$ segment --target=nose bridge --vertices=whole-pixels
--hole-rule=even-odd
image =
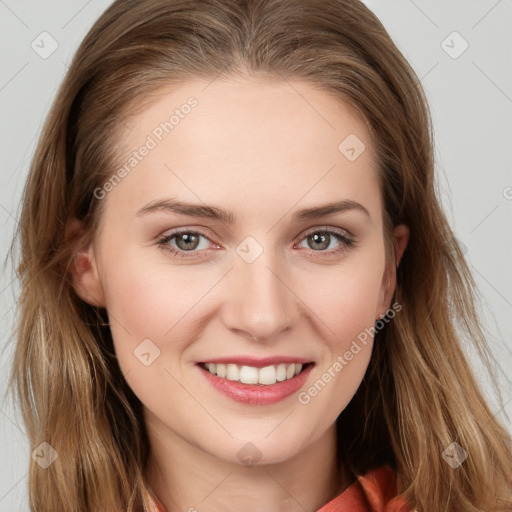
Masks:
[[[247,333],[251,336],[261,340],[273,337],[292,325],[298,316],[296,299],[294,295],[287,286],[286,272],[284,266],[276,253],[268,249],[257,251],[258,247],[250,240],[246,244],[242,243],[237,250],[234,268],[230,273],[229,284],[231,288],[228,298],[228,304],[226,304],[225,320],[227,327]]]

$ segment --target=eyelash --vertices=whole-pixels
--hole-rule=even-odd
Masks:
[[[318,234],[325,234],[333,236],[342,244],[339,248],[328,251],[318,251],[310,250],[312,258],[320,258],[332,256],[343,253],[348,250],[354,247],[355,243],[355,237],[351,234],[330,228],[317,228],[306,233],[301,240],[301,242],[311,235]],[[207,250],[200,251],[185,251],[170,246],[169,242],[173,239],[182,234],[188,234],[201,236],[209,240],[207,236],[200,232],[188,229],[181,229],[173,232],[160,238],[156,243],[160,248],[178,258],[202,258],[208,256]],[[187,252],[192,253],[188,256]]]

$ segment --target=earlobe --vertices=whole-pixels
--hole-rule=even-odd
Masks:
[[[84,230],[82,224],[77,219],[73,219],[68,224],[66,231],[66,240],[72,244],[72,258],[69,270],[71,278],[71,283],[78,296],[87,303],[96,307],[105,307],[105,301],[97,266],[94,250],[92,242],[84,245],[83,240]]]

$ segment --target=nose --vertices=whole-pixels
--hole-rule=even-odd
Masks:
[[[277,261],[277,257],[264,251],[255,262],[247,263],[241,259],[237,261],[234,268],[227,277],[226,300],[223,305],[223,320],[226,328],[253,339],[263,342],[276,340],[280,334],[287,330],[291,330],[300,317],[300,301],[293,292],[293,288],[286,277],[290,275],[286,270],[285,265]]]

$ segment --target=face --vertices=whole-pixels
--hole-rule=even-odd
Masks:
[[[332,428],[336,419],[359,387],[372,353],[372,336],[361,337],[389,307],[395,281],[387,279],[382,207],[374,148],[365,123],[347,105],[304,82],[217,81],[209,84],[197,81],[164,92],[150,108],[128,119],[122,138],[127,158],[119,164],[116,177],[95,194],[104,202],[100,227],[91,246],[81,255],[86,259],[74,279],[76,291],[84,300],[107,309],[117,357],[128,384],[143,404],[148,428],[169,433],[219,459],[241,463],[240,449],[249,441],[258,449],[261,462],[272,463],[289,459]],[[397,230],[395,243],[401,253],[405,237]]]

